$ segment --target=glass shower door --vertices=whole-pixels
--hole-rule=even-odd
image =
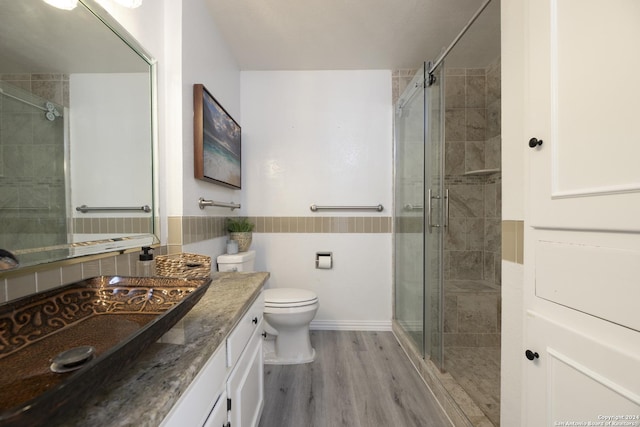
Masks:
[[[425,188],[424,183],[424,148],[425,110],[423,82],[424,78],[424,67],[416,75],[398,101],[395,111],[395,216],[395,250],[395,320],[412,340],[419,351],[424,355],[425,336],[424,329],[424,225]]]
[[[443,190],[442,115],[442,95],[439,74],[428,88],[424,88],[425,72],[424,66],[418,73],[398,102],[395,120],[396,137],[395,202],[395,319],[426,358],[431,358],[440,368],[442,361],[442,238],[445,200]]]

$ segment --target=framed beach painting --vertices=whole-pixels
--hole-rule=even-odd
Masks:
[[[195,178],[236,189],[241,189],[241,128],[231,116],[217,101],[202,84],[194,84],[194,172]]]

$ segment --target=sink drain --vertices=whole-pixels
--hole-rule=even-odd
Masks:
[[[50,368],[51,371],[57,373],[64,373],[79,369],[95,357],[95,348],[92,346],[80,346],[62,352],[53,358]]]

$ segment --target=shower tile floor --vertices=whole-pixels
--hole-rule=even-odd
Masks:
[[[451,347],[445,349],[445,369],[467,393],[486,416],[496,427],[500,425],[500,347]]]

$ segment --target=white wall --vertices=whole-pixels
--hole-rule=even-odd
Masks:
[[[252,71],[241,73],[241,94],[243,142],[243,214],[249,216],[392,216],[392,122],[391,75],[389,71]],[[257,252],[257,268],[272,272],[269,286],[309,288],[317,292],[320,299],[320,309],[313,326],[330,328],[371,329],[389,328],[391,319],[391,234],[255,233],[253,247]],[[374,205],[380,203],[386,207],[383,213],[369,212],[311,213],[308,206],[314,203],[321,205]],[[332,270],[315,270],[314,260],[316,251],[333,251],[335,266]]]
[[[155,0],[143,2],[142,6],[133,10],[120,7],[111,2],[104,2],[105,7],[158,61],[158,111],[159,133],[159,199],[161,222],[162,243],[167,243],[167,216],[232,215],[228,209],[216,208],[199,209],[197,202],[199,197],[217,200],[239,202],[241,192],[197,180],[193,176],[193,84],[202,83],[236,120],[240,122],[240,70],[216,28],[205,0]],[[218,238],[211,242],[201,242],[185,246],[183,250],[205,254],[215,257],[224,251],[224,238]]]
[[[215,208],[200,209],[197,202],[199,197],[227,202],[230,201],[239,202],[241,190],[235,190],[195,179],[193,165],[193,84],[202,83],[217,100],[233,117],[236,121],[241,122],[240,111],[240,70],[220,34],[217,30],[204,0],[183,1],[182,18],[182,77],[181,81],[182,99],[182,152],[183,184],[182,189],[183,215],[230,215],[229,209]]]
[[[149,130],[151,125],[149,110],[149,74],[127,73],[110,74],[92,73],[88,74],[71,74],[69,80],[70,107],[69,112],[70,136],[70,178],[72,183],[71,200],[73,217],[87,217],[87,215],[75,211],[75,207],[83,205],[92,206],[135,206],[152,205],[152,183]],[[132,216],[148,217],[148,213],[124,212],[95,212],[88,217],[121,217]]]

